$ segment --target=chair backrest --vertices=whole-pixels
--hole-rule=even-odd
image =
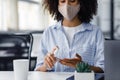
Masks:
[[[21,58],[25,59],[29,59],[29,68],[31,64],[30,62],[31,60],[31,53],[32,45],[33,41],[32,36],[30,33],[1,33],[0,36],[0,54],[1,62],[0,62],[3,68],[4,68],[6,69],[0,69],[3,70],[13,70],[13,68],[11,67],[9,67],[12,66],[12,62],[14,59],[21,59]],[[9,66],[7,65],[11,65]],[[0,67],[1,68],[1,65]]]
[[[105,80],[120,80],[120,61],[119,63],[120,59],[120,41],[114,40],[106,40],[105,43],[105,50],[104,48],[105,52]]]
[[[26,53],[26,57],[28,54],[27,53],[29,52],[30,40],[29,36],[27,35],[0,35],[0,53],[2,51],[3,53],[4,51],[6,55],[10,55],[10,54],[14,56],[24,56]]]

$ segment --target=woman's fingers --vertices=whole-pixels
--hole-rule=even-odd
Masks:
[[[72,67],[75,67],[78,62],[82,61],[82,59],[80,55],[76,54],[76,57],[71,59],[65,58],[61,60],[60,61],[61,64]]]
[[[60,63],[67,66],[74,67],[76,66],[76,63],[74,62],[68,62],[60,61]]]
[[[55,52],[58,48],[58,46],[55,46],[49,55],[49,56],[53,63],[57,62],[56,61],[56,57],[54,55]]]
[[[82,62],[82,57],[77,53],[76,52],[76,57],[80,59]]]
[[[44,64],[45,62],[46,67],[50,68],[52,65],[51,61],[48,57],[47,55],[45,58]]]
[[[45,58],[45,65],[46,63],[47,67],[52,68],[54,65],[55,61],[53,55],[50,53],[48,53]]]
[[[69,59],[65,59],[67,58],[60,60],[66,62],[71,63],[75,63],[80,61],[81,60],[77,58]]]
[[[49,53],[47,53],[46,57],[45,55],[44,64],[47,66],[45,67],[52,68],[53,67],[56,61],[56,58],[54,57],[54,53],[58,47],[56,47],[58,46],[54,47],[52,51]]]
[[[54,62],[55,64],[56,60],[54,56],[54,54],[51,54],[48,56],[53,64]]]

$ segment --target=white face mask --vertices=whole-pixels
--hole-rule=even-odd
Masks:
[[[59,12],[63,15],[64,18],[70,21],[77,15],[80,9],[80,4],[76,5],[77,6],[73,6],[66,4],[59,6],[58,7]]]

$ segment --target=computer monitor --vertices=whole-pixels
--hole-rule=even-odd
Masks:
[[[120,80],[120,41],[114,40],[106,40],[105,43],[105,80]]]

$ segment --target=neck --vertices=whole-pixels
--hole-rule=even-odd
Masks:
[[[81,22],[78,18],[77,16],[72,20],[71,21],[64,19],[63,21],[63,25],[69,27],[75,27],[81,24]]]

